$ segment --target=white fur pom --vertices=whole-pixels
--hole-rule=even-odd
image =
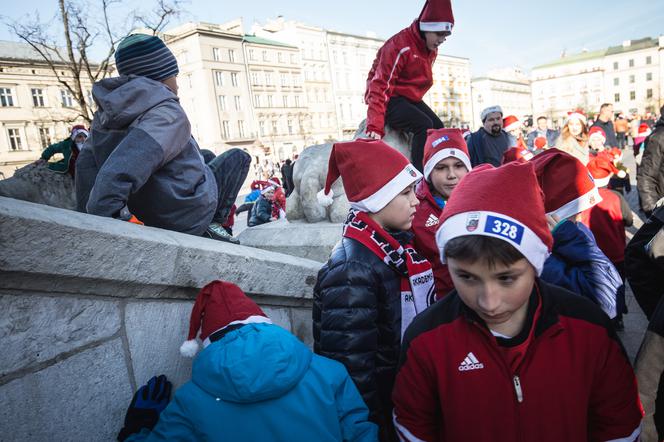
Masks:
[[[618,174],[617,174],[619,178],[625,178],[626,176],[626,172],[623,170],[619,170]]]
[[[195,340],[188,340],[183,343],[180,348],[180,352],[183,357],[193,358],[196,354],[199,348],[199,343]]]
[[[330,189],[330,193],[326,194],[324,189],[323,189],[317,193],[317,197],[318,203],[324,207],[328,207],[328,206],[332,205],[333,201],[334,192]]]

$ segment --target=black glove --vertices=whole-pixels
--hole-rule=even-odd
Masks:
[[[135,393],[125,416],[124,426],[118,435],[117,439],[122,442],[133,434],[137,433],[143,428],[152,429],[156,424],[160,414],[166,407],[170,399],[172,384],[167,379],[165,375],[161,375],[157,377],[153,377]]]

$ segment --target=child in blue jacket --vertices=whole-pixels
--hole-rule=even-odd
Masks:
[[[368,421],[368,410],[347,371],[341,363],[314,354],[291,333],[273,324],[263,311],[234,284],[214,280],[200,291],[192,310],[189,338],[181,347],[181,354],[192,357],[198,349],[196,338],[199,332],[204,348],[194,361],[191,381],[182,386],[168,405],[169,384],[164,377],[155,378],[137,393],[127,413],[124,427],[117,439],[124,441],[198,441],[202,440],[255,441],[377,441],[377,426]]]
[[[545,281],[559,286],[586,297],[597,303],[610,318],[615,318],[622,307],[617,305],[617,301],[624,290],[624,285],[618,272],[612,263],[598,247],[591,231],[578,220],[580,213],[592,207],[601,201],[601,197],[595,184],[587,169],[580,161],[568,154],[557,149],[550,149],[532,158],[544,197],[547,218],[554,240],[552,253],[545,263],[541,278]]]

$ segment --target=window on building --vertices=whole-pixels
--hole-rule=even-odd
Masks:
[[[223,95],[219,95],[218,98],[219,111],[225,111],[227,110],[226,101],[226,97]]]
[[[651,56],[647,56],[646,59],[646,64],[648,65],[652,64],[652,58]]]
[[[49,128],[45,128],[41,127],[43,128],[39,128],[40,143],[41,143],[42,148],[46,148],[47,147],[52,143],[51,138],[50,130]]]
[[[273,95],[268,95],[267,98],[267,107],[274,107],[273,100]]]
[[[651,99],[653,96],[653,89],[647,89],[646,92],[646,97],[647,99]]]
[[[614,96],[614,102],[616,102],[616,103],[620,101],[620,95],[619,93],[615,93]]]
[[[45,107],[45,101],[43,89],[39,88],[32,88],[31,91],[33,102],[34,107]]]
[[[251,61],[255,61],[255,51],[253,49],[249,49],[248,54],[249,52],[249,58]]]
[[[288,107],[288,96],[284,95],[283,97],[282,95],[282,104],[284,108]]]
[[[270,72],[265,72],[265,79],[266,85],[271,86],[273,86],[272,73]]]
[[[618,70],[619,68],[619,64],[618,62],[614,62],[613,64],[613,68],[614,70]]]
[[[282,52],[278,52],[278,61],[279,63],[283,63],[283,54]]]
[[[629,82],[630,84],[635,83],[635,75],[630,75],[629,78]]]
[[[73,107],[73,97],[71,93],[68,89],[61,89],[61,102],[63,107]]]
[[[238,120],[238,132],[239,138],[244,138],[245,136],[245,130],[244,121],[242,120]]]
[[[283,87],[287,86],[288,82],[287,75],[288,74],[282,73],[280,75],[281,86]]]
[[[235,63],[235,52],[233,49],[229,49],[228,52],[228,58],[230,63]]]
[[[634,100],[636,99],[636,95],[635,91],[630,91],[630,100]]]
[[[278,132],[278,127],[277,122],[276,120],[272,120],[271,123],[271,128],[272,134],[277,134]]]
[[[649,73],[646,73],[646,81],[652,81],[653,76],[651,72],[647,72]]]
[[[251,76],[252,85],[259,85],[259,76],[258,72],[253,72],[252,71]]]
[[[265,61],[269,61],[269,56],[268,51],[264,50],[262,52],[262,60]]]
[[[215,82],[217,86],[222,87],[224,86],[224,76],[222,71],[215,71],[214,76],[215,74]]]
[[[619,86],[619,78],[614,78],[613,83],[614,86]]]
[[[290,54],[290,63],[292,64],[296,64],[296,55],[294,54]]]
[[[235,109],[236,111],[240,111],[242,109],[241,102],[241,98],[240,96],[236,96],[234,97]]]
[[[255,94],[254,97],[254,107],[258,108],[262,107],[261,104],[261,96],[257,94]]]
[[[288,121],[287,119],[288,134],[291,135],[293,134],[293,121],[289,119]]]
[[[0,88],[0,105],[3,107],[13,107],[14,105],[14,101],[12,93],[12,90],[9,88]]]
[[[628,63],[629,65],[629,67],[634,67],[634,59],[630,59]]]
[[[237,72],[232,72],[231,75],[231,80],[232,86],[237,87],[238,87],[239,83],[239,76]]]
[[[18,128],[10,128],[8,129],[8,133],[10,144],[10,148],[14,151],[23,150],[22,139],[21,141],[20,133]]]
[[[225,120],[223,121],[222,122],[222,128],[221,126],[222,131],[221,135],[222,139],[226,140],[230,138],[231,137],[230,128],[230,122],[226,120]]]
[[[212,48],[212,53],[214,62],[215,61],[220,61],[220,49],[215,47],[216,48]]]
[[[300,107],[300,97],[296,95],[294,98],[294,103],[295,107]]]

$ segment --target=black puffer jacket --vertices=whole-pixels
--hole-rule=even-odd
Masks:
[[[272,208],[272,203],[268,200],[262,195],[256,200],[250,212],[248,225],[251,227],[263,224],[270,222],[271,218]]]
[[[381,427],[381,433],[385,435],[385,428],[391,428],[391,393],[394,383],[400,349],[401,321],[400,276],[368,249],[354,239],[344,238],[333,251],[328,261],[318,274],[318,280],[314,290],[313,320],[314,330],[314,353],[342,362],[346,367],[370,410],[370,419]],[[409,233],[400,232],[392,235],[404,246],[413,238]]]
[[[653,210],[657,201],[664,197],[664,106],[661,110],[663,115],[657,122],[653,131],[646,141],[646,147],[637,175],[637,184],[643,210],[649,215]]]

